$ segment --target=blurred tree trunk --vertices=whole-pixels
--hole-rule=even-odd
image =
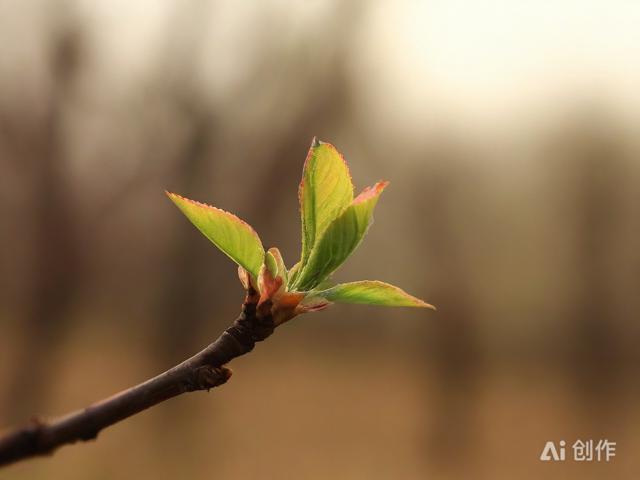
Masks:
[[[474,426],[478,371],[481,360],[476,332],[477,322],[471,299],[471,287],[460,234],[472,231],[474,225],[465,225],[464,229],[459,228],[460,222],[469,222],[460,206],[469,199],[463,196],[465,190],[458,188],[464,177],[457,145],[445,142],[426,148],[428,152],[420,165],[429,165],[415,177],[414,192],[412,204],[416,210],[415,218],[425,219],[424,242],[431,253],[430,267],[433,277],[439,279],[430,299],[438,308],[438,321],[428,324],[421,350],[426,356],[427,371],[433,372],[435,383],[429,383],[428,397],[435,401],[435,409],[429,413],[434,422],[427,426],[427,450],[431,456],[431,460],[444,471],[462,473],[459,468],[472,469],[473,455],[476,450]]]
[[[610,135],[596,119],[589,117],[573,126],[573,134],[565,135],[559,147],[568,160],[562,181],[568,188],[569,211],[574,212],[573,222],[570,227],[575,236],[572,240],[575,250],[573,257],[576,284],[571,289],[571,308],[568,323],[574,330],[567,332],[570,358],[570,370],[582,393],[586,395],[587,407],[591,412],[606,410],[602,408],[613,396],[620,364],[618,347],[614,327],[614,308],[615,299],[613,295],[612,260],[616,247],[617,223],[620,218],[619,190],[623,184],[620,173],[623,159],[613,140],[619,135]]]
[[[28,374],[22,369],[16,369],[9,389],[11,414],[16,419],[24,417],[40,409],[45,402],[49,383],[47,379],[52,378],[50,368],[56,355],[57,347],[69,324],[70,310],[77,295],[81,273],[82,242],[70,190],[64,158],[64,144],[65,106],[71,97],[80,61],[81,38],[72,24],[53,25],[59,28],[52,40],[51,63],[52,84],[49,102],[43,122],[25,136],[28,140],[25,160],[30,163],[31,185],[33,189],[32,203],[28,209],[34,214],[33,247],[33,264],[31,292],[24,316],[21,344],[17,354],[25,357],[16,359],[16,365],[29,365]]]

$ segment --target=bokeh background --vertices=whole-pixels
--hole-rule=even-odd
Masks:
[[[380,279],[392,282],[438,306],[438,312],[342,305],[294,320],[248,356],[233,361],[234,377],[223,389],[180,397],[104,431],[97,442],[63,448],[52,457],[14,465],[0,472],[1,479],[126,479],[130,478],[453,479],[632,479],[640,476],[640,293],[640,3],[617,0],[525,2],[478,0],[378,1],[33,1],[1,0],[0,15],[0,426],[18,426],[32,415],[53,416],[81,407],[161,372],[209,343],[236,317],[243,296],[233,265],[195,230],[163,194],[165,188],[231,210],[254,226],[267,246],[279,245],[289,266],[299,255],[297,185],[312,136],[334,143],[348,159],[358,188],[382,178],[391,180],[366,241],[336,276],[337,280]],[[546,441],[617,441],[617,456],[609,463],[542,463],[538,458]]]

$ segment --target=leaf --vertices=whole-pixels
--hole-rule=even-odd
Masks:
[[[320,296],[314,295],[312,296],[306,296],[303,300],[299,302],[295,308],[295,313],[298,314],[321,311],[331,305],[331,302]]]
[[[240,281],[242,285],[245,290],[249,290],[250,286],[252,286],[250,282],[250,276],[246,269],[240,266],[238,266],[238,276]]]
[[[372,187],[367,187],[329,226],[313,248],[308,261],[302,268],[294,285],[295,289],[299,291],[311,290],[331,274],[350,256],[360,243],[372,222],[373,211],[381,193],[389,182],[379,182]]]
[[[299,187],[299,196],[302,225],[302,245],[301,266],[305,265],[316,242],[331,223],[353,200],[353,186],[347,164],[333,145],[318,141],[314,138],[304,165],[302,180]]]
[[[281,276],[283,279],[285,287],[288,281],[288,273],[282,256],[278,248],[272,246],[267,252],[265,259],[272,257],[275,263],[275,271],[274,276]]]
[[[270,273],[274,278],[278,275],[278,266],[275,258],[271,251],[267,251],[265,255],[264,262],[264,263],[266,267]]]
[[[259,237],[252,227],[231,213],[199,202],[188,199],[174,193],[166,192],[169,197],[196,227],[225,254],[255,277],[257,277],[264,260],[265,252]]]
[[[294,284],[300,269],[301,265],[301,261],[299,261],[291,267],[288,272],[288,282],[287,284],[290,289]]]
[[[398,287],[379,281],[358,281],[349,283],[339,284],[327,290],[314,293],[314,296],[322,297],[329,301],[334,302],[376,305],[398,307],[398,306],[419,307],[435,309],[432,305],[426,303],[420,299],[410,295]]]
[[[279,293],[283,293],[284,290],[283,285],[283,278],[279,276],[275,278],[266,264],[261,267],[257,281],[258,285],[258,290],[260,293],[260,298],[258,303],[258,307],[267,300],[272,300]]]

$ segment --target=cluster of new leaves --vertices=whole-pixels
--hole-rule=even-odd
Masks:
[[[434,307],[392,285],[378,281],[360,281],[333,285],[329,278],[346,260],[361,242],[373,220],[373,211],[380,196],[389,182],[381,182],[366,188],[354,199],[352,180],[346,163],[334,146],[314,140],[305,162],[299,190],[299,197],[302,222],[302,251],[300,260],[288,271],[278,248],[270,248],[266,253],[259,237],[252,227],[234,215],[223,210],[169,193],[171,199],[200,231],[223,252],[239,265],[239,276],[246,289],[252,287],[260,293],[260,302],[271,301],[275,322],[279,324],[301,313],[323,309],[333,302],[352,303],[391,306]]]

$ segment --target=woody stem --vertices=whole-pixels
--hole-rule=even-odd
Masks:
[[[190,358],[153,378],[82,409],[49,421],[34,420],[27,426],[7,433],[0,438],[0,466],[5,465],[35,456],[51,454],[62,445],[95,439],[101,430],[164,401],[187,392],[207,390],[225,383],[231,377],[231,371],[224,366],[233,359],[252,351],[256,342],[264,340],[272,334],[275,327],[268,304],[257,308],[258,294],[250,286],[240,316],[214,342]]]

